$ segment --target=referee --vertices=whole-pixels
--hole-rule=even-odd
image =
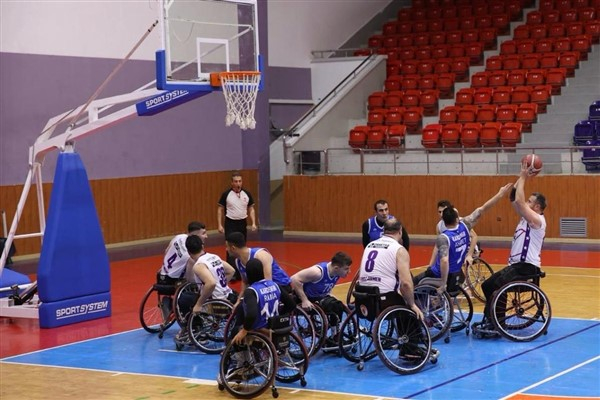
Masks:
[[[239,171],[233,171],[231,181],[231,188],[223,192],[218,202],[217,216],[218,226],[218,231],[225,234],[225,237],[234,232],[241,232],[247,241],[247,218],[250,218],[252,232],[256,230],[254,203],[253,197],[249,192],[242,188],[242,177]],[[235,266],[234,258],[227,253],[227,261],[230,265]],[[223,210],[225,210],[225,220],[223,225]],[[236,272],[236,278],[239,278],[239,272]]]

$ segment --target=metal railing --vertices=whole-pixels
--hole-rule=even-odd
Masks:
[[[515,148],[497,147],[475,148],[430,148],[367,149],[333,148],[309,151],[293,150],[293,174],[306,175],[341,175],[346,174],[375,175],[379,174],[394,175],[498,175],[519,173],[521,159],[526,153],[538,154],[544,163],[542,174],[548,175],[581,174],[596,171],[600,172],[600,146],[574,146],[552,147],[546,146],[524,147]],[[584,157],[583,150],[589,150],[593,157]]]

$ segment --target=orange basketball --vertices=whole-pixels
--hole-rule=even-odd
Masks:
[[[539,155],[531,154],[527,154],[521,159],[522,164],[526,164],[528,171],[531,176],[536,176],[542,169],[543,163]]]

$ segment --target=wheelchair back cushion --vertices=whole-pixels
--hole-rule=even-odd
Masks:
[[[354,291],[357,314],[360,318],[364,318],[373,322],[378,315],[380,310],[380,293],[378,287],[364,286],[357,284]]]

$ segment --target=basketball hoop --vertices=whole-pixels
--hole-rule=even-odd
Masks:
[[[254,116],[257,93],[259,89],[260,78],[261,74],[257,71],[234,71],[232,72],[222,72],[218,74],[226,103],[227,111],[225,120],[226,126],[230,126],[235,122],[242,130],[251,129],[255,129],[256,123]]]

